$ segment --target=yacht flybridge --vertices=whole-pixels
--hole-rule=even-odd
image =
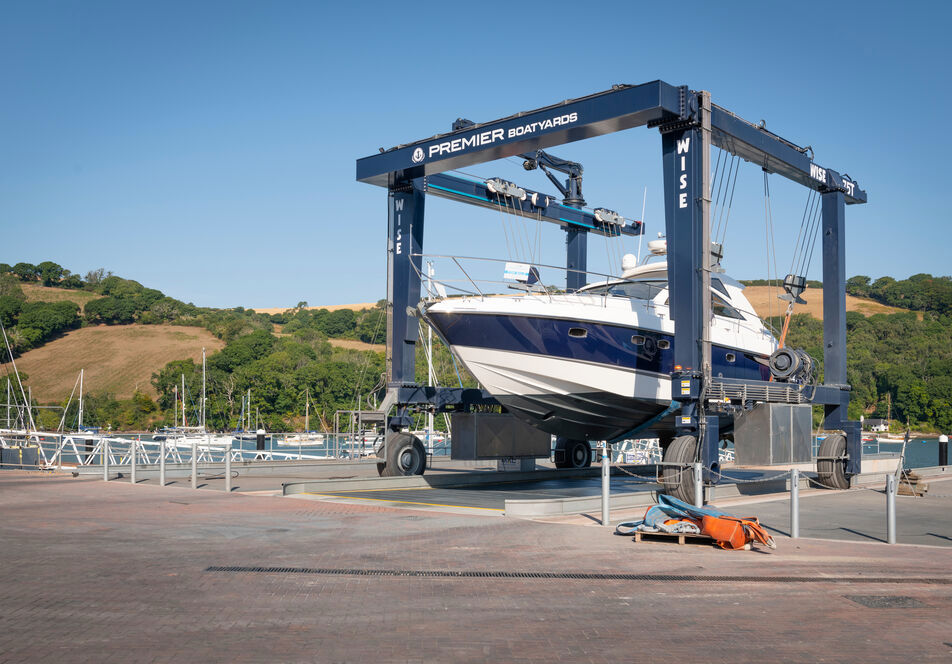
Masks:
[[[421,304],[422,314],[484,388],[512,414],[549,433],[578,441],[614,439],[662,414],[672,401],[671,374],[674,369],[674,324],[669,315],[666,261],[662,260],[635,265],[635,256],[625,255],[622,276],[587,285],[576,292],[555,294],[540,288],[515,296],[436,297]],[[743,294],[743,285],[721,274],[711,276],[712,317],[710,323],[712,373],[714,377],[768,380],[768,359],[778,344]],[[674,432],[674,415],[650,425],[655,434],[668,435]],[[664,256],[664,240],[649,243],[653,256]]]

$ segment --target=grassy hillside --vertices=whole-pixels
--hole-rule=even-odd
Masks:
[[[89,291],[47,287],[41,285],[37,283],[21,283],[20,286],[28,302],[41,301],[48,302],[71,301],[79,305],[82,311],[89,301],[99,299],[103,297],[101,294]]]
[[[759,316],[764,317],[782,315],[785,311],[788,302],[777,299],[777,295],[783,292],[782,289],[765,286],[748,286],[743,292]],[[908,313],[908,310],[884,305],[869,299],[846,295],[846,310],[859,312],[867,317],[876,314]],[[822,321],[823,315],[823,293],[822,288],[808,288],[801,296],[807,303],[795,306],[794,313],[799,314],[808,314]]]
[[[224,347],[225,343],[203,328],[163,325],[119,325],[87,327],[71,331],[63,336],[39,348],[26,352],[16,362],[18,369],[28,375],[34,398],[43,403],[68,398],[81,368],[85,368],[85,388],[87,392],[112,394],[121,399],[130,398],[136,389],[154,397],[156,392],[151,383],[152,375],[170,361],[191,358],[200,364],[202,346],[210,354]],[[0,365],[0,373],[8,373],[9,365]]]

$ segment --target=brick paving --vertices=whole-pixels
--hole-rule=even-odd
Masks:
[[[372,504],[358,505],[99,481],[5,470],[0,477],[0,662],[506,662],[731,661],[738,662],[951,661],[952,649],[952,548],[778,538],[778,551],[726,552],[698,546],[635,543],[596,525],[520,521],[496,515],[428,512]],[[267,566],[346,569],[591,572],[690,575],[741,575],[764,580],[739,582],[577,580],[423,577],[205,571],[211,566]],[[848,596],[910,597],[920,603],[910,608],[869,608]],[[947,583],[835,583],[842,576],[940,579]],[[776,575],[830,579],[817,583],[780,583],[768,580]]]

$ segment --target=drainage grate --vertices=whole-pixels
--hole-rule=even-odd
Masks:
[[[845,598],[869,608],[922,608],[928,606],[915,598],[905,596],[889,596],[867,595],[844,595]]]
[[[207,572],[328,575],[341,576],[345,575],[360,576],[393,577],[533,579],[551,579],[683,582],[812,583],[898,584],[952,585],[952,578],[908,577],[831,577],[775,576],[767,577],[731,575],[681,575],[614,573],[573,573],[452,570],[414,570],[280,567],[231,566],[212,566],[205,568]]]

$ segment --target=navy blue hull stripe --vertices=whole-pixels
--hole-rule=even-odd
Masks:
[[[644,372],[669,375],[673,370],[673,336],[655,331],[588,321],[501,314],[463,313],[447,313],[430,311],[428,317],[448,344],[504,351],[535,354],[600,364]],[[758,361],[753,354],[712,344],[712,373],[716,377],[768,380],[770,370]],[[644,336],[644,344],[633,344],[632,335]],[[570,330],[577,335],[584,329],[584,336],[572,336]],[[734,356],[734,362],[728,362],[728,355]]]

